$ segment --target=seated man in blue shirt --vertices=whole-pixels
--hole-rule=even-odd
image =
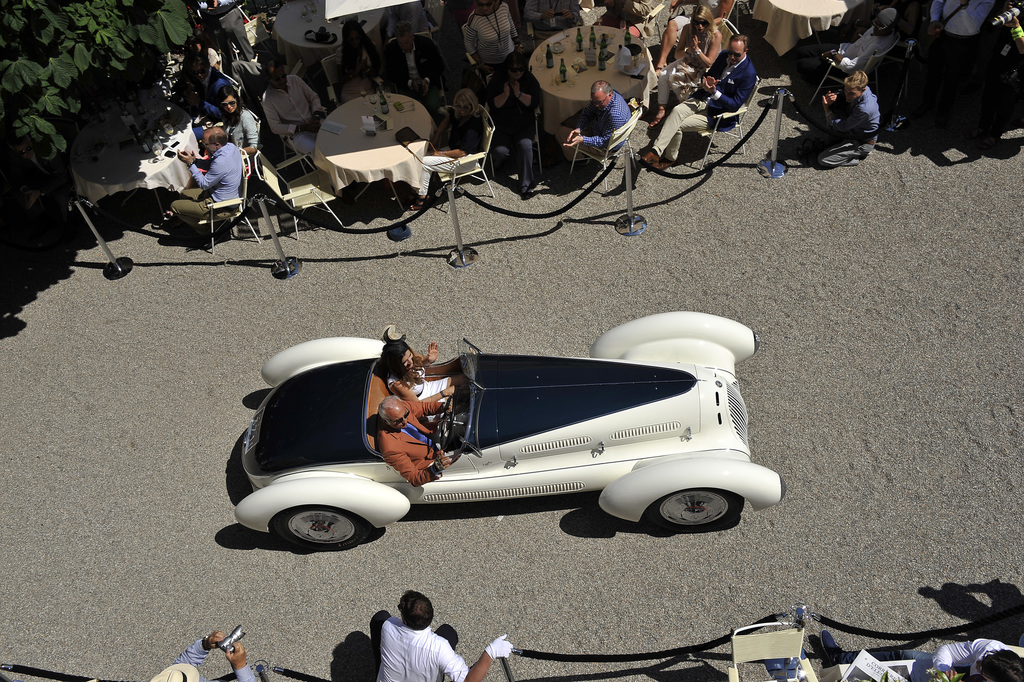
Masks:
[[[818,164],[824,168],[857,165],[871,153],[876,142],[880,116],[877,99],[868,86],[868,77],[864,71],[856,71],[844,80],[843,99],[835,92],[826,93],[821,100],[830,131],[834,137],[830,146],[818,155]]]
[[[745,35],[739,34],[730,38],[729,49],[721,52],[702,80],[701,85],[690,98],[676,106],[665,118],[660,132],[652,148],[643,158],[645,162],[660,170],[666,169],[676,161],[684,132],[697,132],[712,128],[714,117],[724,113],[736,112],[747,101],[757,82],[756,72],[747,54],[748,39]],[[736,126],[735,116],[721,120],[718,130],[726,131]]]
[[[606,148],[613,132],[629,121],[631,114],[628,104],[619,93],[615,92],[607,81],[599,80],[591,86],[591,103],[582,111],[576,128],[570,132],[564,146],[571,147],[583,144],[600,149]],[[592,134],[584,135],[582,131],[587,129]]]
[[[197,154],[191,151],[178,151],[178,159],[187,164],[198,187],[184,190],[182,194],[187,198],[172,202],[171,211],[182,221],[201,234],[208,234],[207,228],[200,228],[200,221],[210,216],[209,204],[240,197],[240,187],[243,175],[243,168],[240,149],[228,140],[227,135],[222,127],[216,126],[206,130],[203,135],[205,145],[209,158],[209,167],[205,175],[196,164]],[[221,215],[233,213],[234,207],[221,210]]]

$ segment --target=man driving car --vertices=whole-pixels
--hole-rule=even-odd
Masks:
[[[377,446],[386,462],[414,486],[418,487],[440,478],[443,472],[451,463],[451,459],[442,451],[436,448],[431,437],[435,427],[421,422],[421,418],[442,413],[446,408],[445,402],[407,402],[396,396],[389,396],[380,403],[378,410],[379,421],[377,439]]]

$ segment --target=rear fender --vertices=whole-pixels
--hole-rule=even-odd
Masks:
[[[380,356],[383,346],[383,341],[356,337],[333,337],[314,340],[298,344],[276,354],[267,361],[260,372],[264,380],[269,386],[276,387],[294,375],[322,365],[371,358]]]
[[[347,475],[328,475],[316,476],[277,481],[248,495],[235,507],[235,518],[244,526],[259,531],[268,532],[270,520],[279,513],[290,508],[312,505],[321,505],[339,509],[356,514],[375,527],[383,527],[400,519],[407,514],[411,506],[409,500],[397,490],[365,478]]]
[[[778,504],[784,496],[785,486],[780,476],[774,471],[748,461],[708,456],[696,456],[649,463],[641,462],[629,473],[614,481],[604,489],[599,498],[600,507],[611,515],[631,521],[639,521],[648,506],[663,496],[681,490],[697,488],[714,488],[732,492],[746,499],[754,510],[759,510]]]
[[[723,317],[698,312],[676,311],[643,317],[618,326],[601,335],[590,348],[590,355],[595,358],[618,359],[639,362],[671,362],[718,368],[735,375],[735,365],[754,355],[758,346],[757,335],[743,324]]]

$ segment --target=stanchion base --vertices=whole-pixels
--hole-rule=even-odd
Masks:
[[[277,279],[289,279],[299,274],[303,265],[300,260],[294,257],[286,257],[284,261],[275,261],[271,269],[272,276]]]
[[[780,162],[775,162],[774,165],[770,159],[765,159],[758,164],[758,170],[761,175],[767,178],[778,179],[784,177],[786,170],[785,165]]]
[[[468,267],[478,260],[478,253],[473,248],[464,248],[461,252],[457,249],[453,249],[447,257],[447,261],[450,266],[457,268]]]
[[[634,215],[631,220],[628,214],[619,217],[616,221],[615,225],[615,229],[621,236],[634,236],[642,234],[647,227],[647,223],[644,217],[639,215]]]
[[[113,281],[121,278],[127,275],[133,269],[133,262],[128,256],[115,259],[116,264],[108,262],[103,269],[103,274],[106,279]]]
[[[885,129],[889,132],[894,132],[901,129],[907,125],[907,118],[904,116],[893,116],[888,124]]]
[[[396,242],[402,241],[411,237],[411,229],[407,225],[402,227],[392,229],[387,231],[386,235],[391,241]]]

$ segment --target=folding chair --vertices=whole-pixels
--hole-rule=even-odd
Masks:
[[[241,151],[243,170],[239,191],[240,197],[217,202],[212,202],[209,207],[209,216],[199,222],[200,225],[209,224],[211,237],[211,254],[214,253],[216,241],[214,237],[217,227],[242,215],[247,197],[248,174],[251,168],[248,156],[245,152]],[[234,207],[234,210],[229,215],[216,216],[219,210]],[[247,216],[244,220],[259,242],[258,235]]]
[[[321,59],[321,65],[323,73],[327,83],[326,90],[329,98],[333,104],[332,108],[336,108],[340,102],[335,86],[339,83],[339,58],[337,54],[333,54]]]
[[[459,159],[450,169],[438,171],[438,175],[444,183],[457,183],[459,179],[475,175],[482,175],[493,199],[495,196],[486,172],[485,164],[487,160],[495,126],[489,114],[484,110],[482,151],[474,154],[470,154]]]
[[[740,140],[743,136],[742,121],[749,107],[750,101],[756,92],[761,79],[758,77],[752,90],[745,103],[735,112],[725,112],[714,117],[714,125],[710,128],[699,132],[703,136],[708,137],[708,144],[700,169],[704,168],[706,161],[714,142],[715,135],[718,134],[726,135]],[[736,126],[729,131],[719,130],[721,123],[725,120],[731,118],[737,118]],[[741,149],[740,153],[745,155],[745,143]]]
[[[877,68],[885,58],[888,52],[899,43],[894,43],[890,47],[883,51],[878,51],[871,55],[862,69],[870,78],[874,74],[876,92],[880,88],[879,77],[878,79]],[[810,99],[808,104],[813,104],[818,94],[824,86],[826,82],[830,80],[843,86],[845,78],[849,75],[841,70],[830,62],[829,67],[822,80]]]
[[[261,163],[257,166],[260,179],[264,181],[277,199],[288,204],[292,209],[299,210],[311,206],[324,208],[343,228],[343,223],[330,207],[328,201],[336,198],[326,173],[321,169],[317,168],[311,173],[289,182],[280,175],[277,168],[261,157]],[[295,235],[298,240],[299,228],[297,217],[293,216],[295,227]],[[281,169],[298,161],[294,159],[281,165]]]
[[[629,138],[644,110],[639,104],[633,111],[628,121],[622,126],[613,132],[605,148],[599,149],[580,144],[576,145],[570,170],[570,175],[574,168],[576,161],[580,154],[601,162],[603,171],[607,166],[609,161],[613,162],[624,152],[628,150],[628,161],[632,164],[634,155]],[[605,177],[604,188],[607,192],[607,177]]]
[[[771,675],[770,682],[817,682],[816,674],[804,655],[803,650],[804,630],[791,622],[768,622],[737,628],[732,634],[732,664],[728,670],[729,682],[740,682],[739,665],[755,662],[762,662]],[[787,629],[743,634],[751,630],[760,630],[783,626]]]

